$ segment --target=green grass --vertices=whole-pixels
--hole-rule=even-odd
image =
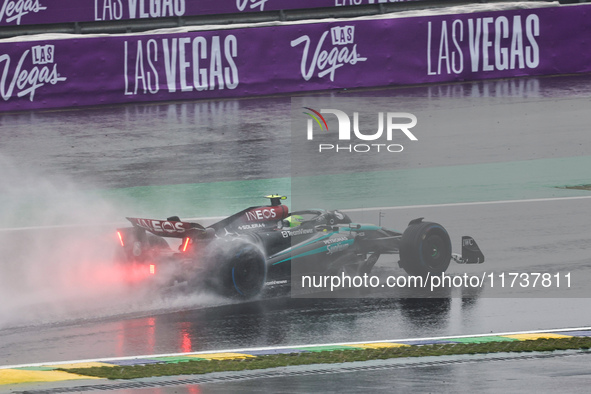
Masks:
[[[571,338],[543,339],[520,341],[510,341],[475,343],[440,344],[419,346],[391,347],[390,348],[338,350],[308,353],[297,353],[260,356],[253,358],[226,360],[189,360],[185,362],[179,362],[130,366],[79,368],[58,369],[59,370],[82,375],[112,379],[130,379],[161,376],[200,374],[215,372],[253,370],[279,367],[316,364],[337,363],[411,357],[498,353],[503,352],[532,352],[580,349],[588,350],[591,346],[591,337],[573,337]]]

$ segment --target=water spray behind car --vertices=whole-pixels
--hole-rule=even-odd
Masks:
[[[163,301],[140,284],[131,286],[122,279],[123,273],[116,265],[113,258],[117,249],[116,240],[111,227],[120,220],[119,205],[102,197],[99,193],[83,189],[70,179],[53,174],[42,174],[28,170],[10,160],[0,156],[0,226],[0,329],[20,325],[40,324],[139,312],[189,303],[194,304],[194,299],[168,299]]]

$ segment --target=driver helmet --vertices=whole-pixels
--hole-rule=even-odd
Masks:
[[[300,225],[303,221],[303,217],[299,215],[292,215],[285,219],[289,223],[289,227],[296,227]]]

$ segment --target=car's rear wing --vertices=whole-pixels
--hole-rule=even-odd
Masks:
[[[203,226],[197,223],[185,222],[181,221],[178,217],[172,217],[165,220],[134,218],[128,217],[126,218],[134,227],[143,229],[148,231],[155,235],[165,237],[181,238],[192,237],[198,234],[205,234],[206,230]]]

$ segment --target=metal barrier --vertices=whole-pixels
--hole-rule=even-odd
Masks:
[[[19,36],[48,33],[89,34],[119,34],[149,31],[155,29],[205,25],[228,25],[238,23],[254,23],[274,21],[290,21],[365,16],[402,11],[426,9],[444,6],[463,5],[474,3],[506,3],[515,1],[501,0],[483,0],[479,1],[455,0],[396,0],[368,0],[369,4],[361,4],[361,0],[331,0],[336,6],[316,8],[266,10],[255,12],[241,12],[217,14],[186,15],[182,16],[139,19],[104,20],[96,21],[84,21],[80,20],[71,22],[26,24],[26,20],[16,25],[7,25],[8,20],[12,19],[13,24],[18,15],[14,4],[12,8],[12,18],[8,17],[8,3],[19,3],[13,0],[5,0],[4,4],[0,6],[0,39]],[[578,0],[561,0],[561,2],[575,2]],[[352,3],[361,5],[345,5]],[[70,17],[64,16],[63,21]],[[25,16],[24,11],[20,13]]]

